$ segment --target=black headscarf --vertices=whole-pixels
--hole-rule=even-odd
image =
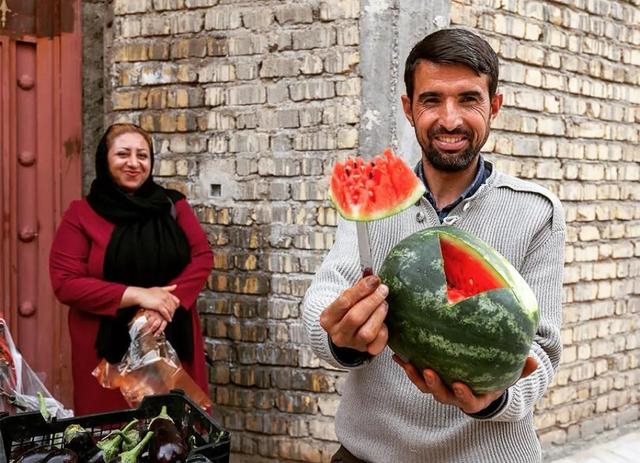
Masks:
[[[190,247],[183,231],[176,221],[174,203],[185,197],[180,192],[162,187],[155,183],[151,174],[134,194],[128,194],[116,185],[109,171],[107,155],[108,151],[108,136],[116,124],[110,127],[102,138],[97,148],[95,161],[96,177],[92,184],[87,200],[94,211],[115,225],[105,252],[103,278],[108,281],[147,288],[166,285],[181,272],[190,261]],[[140,307],[119,308],[116,317],[102,316],[95,345],[98,355],[111,363],[118,363],[126,352],[131,341],[128,331],[128,324]],[[176,311],[172,320],[165,329],[165,335],[182,360],[190,360],[193,355],[193,337],[191,319],[186,309],[181,306]],[[153,150],[149,136],[144,137],[149,143],[151,165],[153,169]],[[145,132],[136,126],[129,126],[133,129],[123,133],[137,132],[144,136]]]

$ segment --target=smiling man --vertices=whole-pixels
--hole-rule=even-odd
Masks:
[[[498,58],[487,42],[467,29],[444,29],[429,35],[413,47],[406,61],[404,78],[407,92],[401,99],[404,111],[422,150],[422,158],[415,169],[428,191],[416,205],[392,217],[369,223],[374,268],[376,272],[393,245],[414,232],[444,223],[468,231],[494,247],[513,264],[534,291],[540,308],[540,324],[519,381],[509,388],[475,396],[466,384],[458,382],[447,388],[434,370],[417,371],[412,365],[402,362],[386,347],[388,332],[385,323],[388,289],[375,275],[360,279],[355,225],[341,219],[333,246],[311,284],[304,301],[304,320],[315,354],[335,366],[349,370],[336,416],[336,433],[342,445],[331,462],[535,463],[542,458],[533,423],[533,405],[543,396],[553,377],[561,355],[560,328],[565,232],[564,215],[558,199],[544,187],[503,174],[480,154],[489,135],[491,123],[502,106],[502,95],[498,93]]]

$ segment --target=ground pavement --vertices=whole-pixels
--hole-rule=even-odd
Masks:
[[[550,460],[544,460],[550,463],[640,463],[640,428],[636,428],[628,432],[619,436],[594,440],[589,446],[585,446],[581,449],[576,449],[562,457]]]

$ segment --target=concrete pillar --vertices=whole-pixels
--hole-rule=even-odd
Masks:
[[[413,165],[420,159],[421,151],[415,139],[413,129],[406,120],[402,110],[400,96],[405,93],[403,77],[405,60],[413,45],[429,33],[448,25],[450,4],[449,0],[363,0],[361,8],[360,37],[360,47],[362,82],[362,117],[360,129],[360,154],[368,158],[380,152],[387,146],[391,147]]]

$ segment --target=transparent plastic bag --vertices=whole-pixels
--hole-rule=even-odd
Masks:
[[[8,412],[11,416],[21,412],[42,410],[44,406],[50,416],[54,416],[60,419],[73,416],[73,410],[67,409],[51,395],[39,378],[30,367],[16,348],[5,320],[0,317],[0,412]]]
[[[104,359],[97,366],[92,373],[103,387],[111,389],[119,389],[128,404],[132,407],[137,407],[146,395],[165,394],[174,389],[181,389],[195,402],[205,410],[210,410],[212,403],[207,396],[182,367],[176,352],[163,335],[156,337],[150,332],[143,330],[147,320],[143,311],[139,311],[131,322],[129,329],[131,343],[121,362],[116,364],[111,364]]]

